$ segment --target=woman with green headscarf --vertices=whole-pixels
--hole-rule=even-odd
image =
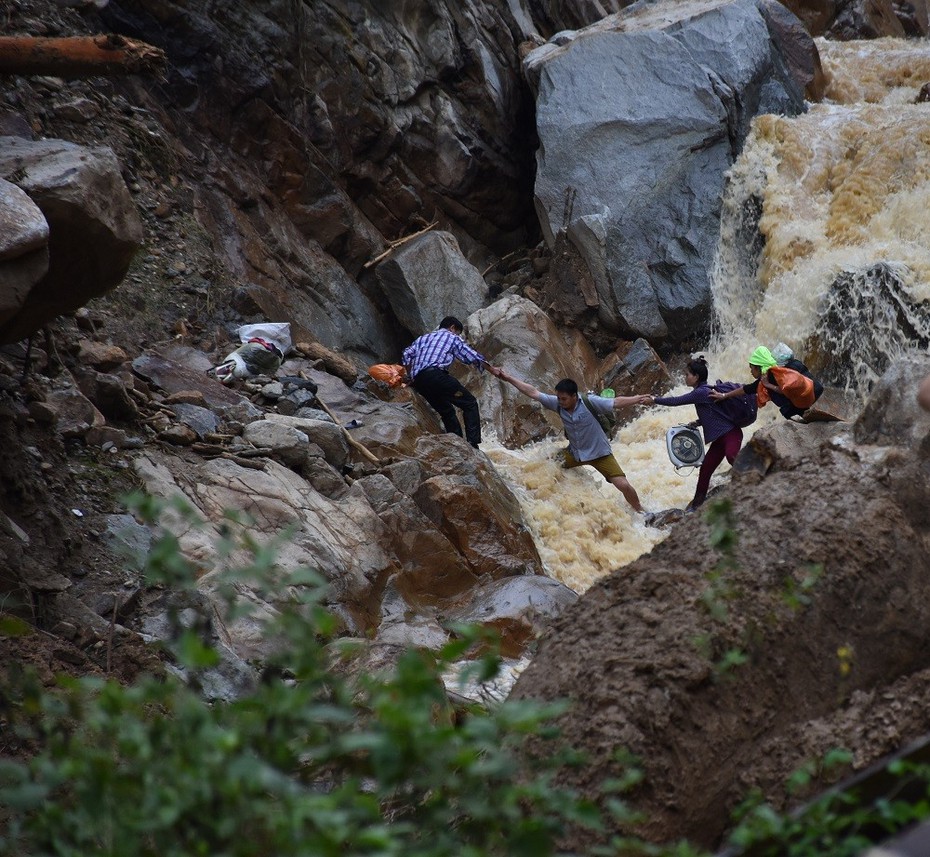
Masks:
[[[804,364],[796,360],[790,360],[786,366],[780,366],[769,349],[760,345],[750,354],[749,365],[754,379],[752,383],[725,393],[711,391],[710,398],[716,401],[744,394],[755,394],[760,408],[770,400],[778,406],[781,413],[787,419],[804,414],[820,396],[823,390],[822,384],[812,377]]]
[[[778,364],[774,357],[767,347],[759,345],[753,352],[749,359],[750,369],[758,369],[760,373],[767,371]],[[754,372],[753,376],[757,378],[760,376]]]

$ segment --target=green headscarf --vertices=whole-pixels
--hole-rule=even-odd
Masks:
[[[764,346],[759,346],[754,351],[750,357],[748,362],[752,365],[758,366],[763,373],[772,368],[778,365],[775,359],[768,348]]]

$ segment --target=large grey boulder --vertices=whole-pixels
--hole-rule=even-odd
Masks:
[[[6,262],[47,246],[50,227],[41,211],[25,192],[10,182],[0,179],[0,261]]]
[[[28,292],[19,311],[0,325],[0,342],[14,342],[30,334],[57,315],[77,309],[92,298],[110,291],[122,281],[134,254],[143,241],[142,226],[134,203],[124,182],[114,153],[107,147],[85,147],[60,140],[33,141],[8,136],[0,138],[0,174],[17,177],[15,183],[35,202],[48,224],[50,253],[48,273]]]
[[[303,434],[305,438],[304,443],[316,444],[322,451],[327,462],[335,468],[340,468],[345,464],[349,454],[349,447],[342,429],[333,422],[324,420],[271,413],[267,413],[263,422],[271,424],[278,424],[290,427]]]
[[[487,290],[480,272],[464,257],[454,236],[444,232],[430,232],[407,243],[376,267],[376,276],[396,316],[408,331],[417,336],[436,328],[444,316],[451,315],[464,319],[484,304]]]
[[[48,252],[49,226],[41,211],[25,192],[10,182],[0,179],[0,324],[5,322],[19,311],[29,293],[47,272],[49,263]]]
[[[255,446],[270,449],[275,457],[288,466],[294,466],[300,464],[304,459],[308,443],[307,435],[293,426],[266,420],[257,420],[245,426],[243,434],[244,439]]]
[[[563,233],[585,262],[596,294],[590,299],[600,327],[615,334],[643,336],[653,342],[681,342],[700,333],[708,325],[710,304],[709,279],[717,240],[724,175],[740,149],[752,117],[759,113],[798,113],[804,109],[805,71],[779,51],[790,31],[793,56],[801,39],[812,56],[816,51],[800,22],[753,0],[705,0],[701,2],[641,4],[534,50],[524,61],[525,74],[537,91],[537,125],[540,141],[537,157],[536,204],[543,232],[550,245]],[[794,22],[794,32],[785,28],[786,19]]]
[[[470,339],[489,361],[546,392],[551,392],[558,381],[567,377],[574,379],[585,390],[598,387],[600,362],[589,345],[573,331],[559,329],[537,305],[523,298],[509,296],[469,316],[466,327]],[[477,382],[473,377],[464,380],[478,399],[483,421],[491,424],[500,441],[507,447],[514,448],[563,431],[559,419],[510,385],[485,372]]]

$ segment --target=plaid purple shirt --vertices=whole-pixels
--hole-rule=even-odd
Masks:
[[[447,369],[455,358],[465,364],[474,364],[480,366],[482,362],[486,362],[483,356],[469,346],[458,336],[447,329],[441,328],[418,337],[403,353],[403,363],[408,366],[411,380],[423,369],[432,368]]]

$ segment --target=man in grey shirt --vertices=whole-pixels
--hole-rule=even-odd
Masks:
[[[571,379],[562,379],[555,385],[555,395],[543,393],[531,385],[508,374],[502,368],[490,367],[491,373],[514,386],[519,391],[539,402],[545,408],[557,412],[561,419],[569,445],[564,452],[564,467],[570,468],[585,464],[592,466],[609,482],[617,488],[635,511],[644,513],[637,493],[626,477],[613,454],[607,438],[598,420],[579,395],[577,383]],[[642,397],[638,396],[607,398],[596,396],[587,396],[592,408],[606,413],[613,409],[642,403]]]

